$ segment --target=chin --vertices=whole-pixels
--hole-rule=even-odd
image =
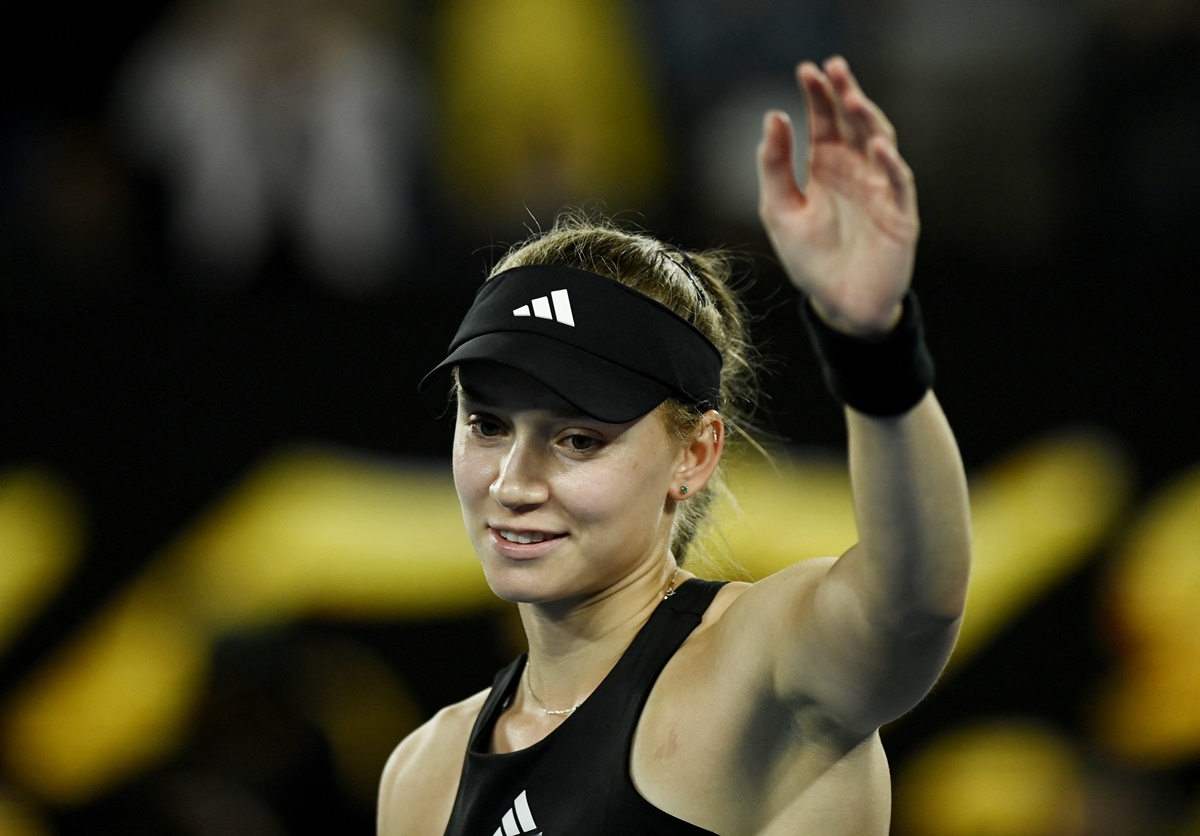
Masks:
[[[485,570],[485,578],[494,595],[507,602],[519,604],[544,604],[559,600],[569,596],[570,592],[545,573],[538,571],[532,567],[506,567],[501,569]]]
[[[484,569],[485,578],[493,594],[500,599],[512,603],[538,603],[545,599],[545,592],[534,572],[524,571],[519,567],[515,569]]]

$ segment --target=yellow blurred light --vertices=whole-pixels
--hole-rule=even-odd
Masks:
[[[963,626],[951,665],[969,657],[1034,600],[1093,556],[1127,512],[1132,481],[1122,452],[1108,439],[1088,433],[1061,434],[1024,448],[971,480],[971,503],[974,540],[974,562]]]
[[[264,464],[163,556],[162,565],[197,616],[215,629],[289,620],[303,614],[320,613],[337,617],[415,617],[464,613],[495,605],[465,531],[449,468],[404,467],[328,451],[312,449],[287,451]]]
[[[739,463],[730,473],[730,485],[737,502],[736,507],[722,506],[715,519],[719,542],[753,578],[763,578],[808,557],[839,555],[858,539],[846,462],[834,456],[814,456],[785,459],[773,464],[758,459]]]
[[[4,708],[0,752],[10,777],[31,792],[54,803],[70,803],[89,799],[172,751],[183,733],[197,688],[204,675],[207,649],[198,635],[180,618],[175,599],[158,587],[143,583],[126,592],[99,620],[21,686]]]
[[[952,664],[974,653],[1016,615],[1091,556],[1127,510],[1131,480],[1121,452],[1105,438],[1085,433],[1058,435],[1023,448],[971,480],[971,506],[974,537],[974,563],[965,621]],[[753,578],[762,578],[807,557],[839,555],[858,539],[846,462],[827,456],[787,459],[774,466],[756,460],[739,464],[729,478],[739,506],[722,509],[717,518],[720,541]]]
[[[289,451],[269,460],[156,560],[149,571],[18,690],[0,714],[0,754],[14,779],[35,794],[59,804],[86,800],[162,759],[177,747],[203,685],[211,646],[225,633],[316,615],[351,618],[446,616],[500,606],[487,586],[465,533],[449,469],[406,468],[324,450]],[[363,770],[354,756],[357,728],[329,719],[328,729],[351,779],[361,785]]]
[[[1185,474],[1149,502],[1116,556],[1106,587],[1106,595],[1114,615],[1130,640],[1138,644],[1172,642],[1200,635],[1200,467]]]
[[[1010,720],[960,730],[935,740],[927,749],[913,758],[897,778],[895,800],[895,832],[917,836],[961,836],[966,833],[999,836],[1080,836],[1086,832],[1087,779],[1081,760],[1068,740],[1047,729]]]
[[[1139,653],[1120,662],[1118,669],[1099,692],[1092,710],[1095,737],[1102,748],[1113,755],[1147,769],[1165,769],[1193,759],[1200,750],[1200,643],[1194,636],[1188,648],[1181,644]]]
[[[26,469],[0,474],[0,648],[4,647],[59,586],[77,561],[82,546],[83,526],[77,501],[65,485],[47,473],[36,469]]]
[[[581,3],[562,0],[450,0],[441,5],[435,22],[434,52],[438,71],[442,130],[438,142],[442,170],[450,192],[467,196],[484,210],[506,215],[524,206],[551,212],[564,205],[578,205],[601,195],[612,205],[638,205],[656,189],[664,173],[664,139],[644,63],[622,3],[602,0]]]
[[[1096,739],[1110,752],[1144,766],[1165,767],[1194,758],[1200,751],[1200,467],[1185,474],[1150,501],[1114,559],[1103,593],[1105,610],[1117,639],[1113,646],[1118,668],[1098,696],[1094,718]]]

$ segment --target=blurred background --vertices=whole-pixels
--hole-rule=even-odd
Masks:
[[[75,5],[0,3],[0,835],[372,833],[377,776],[395,743],[440,706],[478,691],[523,645],[513,610],[490,597],[464,536],[449,475],[450,422],[443,398],[415,396],[420,374],[438,359],[485,272],[501,252],[569,205],[602,209],[685,247],[731,246],[753,258],[754,335],[765,350],[763,423],[774,435],[775,464],[747,456],[733,473],[744,511],[724,514],[713,550],[757,578],[806,555],[838,553],[852,540],[841,421],[795,322],[794,300],[756,223],[753,151],[768,106],[804,115],[791,73],[797,60],[843,53],[895,123],[919,184],[924,228],[917,273],[945,404],[971,475],[979,561],[962,643],[929,700],[884,731],[896,785],[896,834],[1200,834],[1200,444],[1196,432],[1200,349],[1196,195],[1200,192],[1200,7],[1191,0],[304,0],[153,0]],[[733,572],[718,559],[703,574]]]

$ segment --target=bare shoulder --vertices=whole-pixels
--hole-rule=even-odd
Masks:
[[[640,720],[631,757],[631,778],[645,798],[659,808],[718,833],[885,833],[888,804],[887,770],[878,736],[844,727],[820,700],[819,689],[811,684],[822,674],[811,634],[820,630],[806,615],[836,560],[832,558],[812,558],[752,584],[730,583],[720,590],[696,629],[667,665],[651,692]],[[779,688],[780,658],[802,654],[812,671],[804,693],[787,693]]]
[[[471,730],[490,691],[484,690],[467,699],[444,708],[405,738],[394,750],[384,769],[380,786],[378,810],[378,833],[382,836],[416,833],[442,832],[448,823]]]
[[[815,557],[806,559],[751,584],[730,584],[720,592],[701,626],[708,632],[699,643],[712,664],[723,670],[737,670],[747,683],[752,683],[785,701],[806,704],[813,700],[824,702],[822,679],[838,672],[830,669],[830,659],[836,659],[845,636],[838,634],[841,615],[831,618],[830,596],[823,589],[835,580],[838,557]]]
[[[785,607],[794,610],[797,602],[813,592],[835,562],[835,557],[806,559],[754,583],[730,582],[722,588],[707,611],[701,626],[702,630],[712,629],[725,640],[737,642],[743,631],[750,631],[753,641],[762,642],[764,625],[774,620],[779,609]]]
[[[675,698],[697,700],[696,709],[702,715],[715,711],[729,717],[740,715],[748,723],[768,704],[778,707],[780,721],[800,709],[812,712],[825,707],[820,679],[832,673],[827,663],[830,652],[821,645],[836,641],[825,624],[819,623],[817,598],[838,559],[819,557],[806,559],[753,583],[728,583],[718,593],[698,626],[666,668],[663,692],[681,691],[690,696]],[[737,690],[716,686],[732,678],[742,684]],[[781,678],[796,670],[803,672],[799,680]],[[713,684],[711,688],[696,689],[697,684]]]
[[[706,611],[700,624],[669,664],[663,681],[668,692],[676,685],[686,693],[695,693],[695,684],[724,680],[732,671],[745,686],[765,692],[771,689],[775,662],[780,648],[787,647],[791,653],[802,652],[808,640],[804,635],[802,613],[835,562],[835,558],[811,558],[753,583],[731,582],[722,587]],[[726,689],[715,689],[714,698],[734,699],[738,708],[750,708],[758,700],[747,700],[744,693],[734,693]],[[722,706],[721,710],[731,710],[734,706]]]

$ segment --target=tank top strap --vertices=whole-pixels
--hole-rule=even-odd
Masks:
[[[484,753],[489,752],[492,731],[499,714],[510,704],[515,689],[526,664],[527,654],[522,654],[495,675],[490,692],[474,723],[468,742],[468,751]]]
[[[631,741],[644,704],[660,673],[682,644],[700,623],[707,609],[724,583],[696,578],[687,581],[662,601],[593,697],[603,693],[602,698],[594,701],[597,709],[608,715],[602,721],[608,724],[614,737]],[[580,710],[588,706],[586,701]]]
[[[699,623],[710,604],[725,582],[694,578],[686,581],[674,592],[662,600],[621,658],[593,695],[580,706],[579,716],[563,726],[564,731],[580,725],[582,717],[588,717],[590,721],[616,725],[609,728],[615,733],[619,727],[631,739],[642,707],[661,670]],[[525,666],[527,654],[522,654],[495,675],[491,691],[476,719],[469,739],[468,750],[477,753],[487,753],[490,749],[492,732],[499,715],[510,703]]]
[[[715,581],[698,578],[693,578],[686,581],[674,592],[665,598],[665,602],[669,604],[675,610],[702,617],[719,591],[726,585],[727,581]]]

